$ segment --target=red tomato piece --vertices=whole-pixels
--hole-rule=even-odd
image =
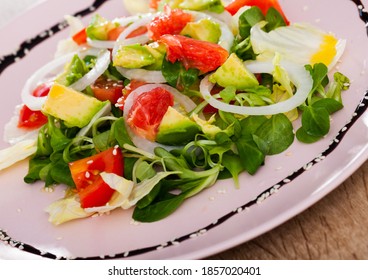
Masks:
[[[51,82],[45,82],[47,83],[43,83],[36,87],[32,93],[33,96],[38,97],[42,97],[47,96],[51,88],[52,84]]]
[[[103,206],[110,200],[114,192],[115,191],[104,182],[100,174],[101,172],[113,173],[120,176],[123,176],[124,165],[122,151],[118,148],[111,148],[109,149],[87,158],[82,159],[69,163],[69,168],[71,172],[73,180],[76,186],[76,189],[80,198],[81,207],[84,208]]]
[[[197,40],[180,35],[164,35],[160,37],[160,41],[166,45],[167,49],[167,59],[173,63],[177,61],[181,61],[186,69],[193,68],[199,69],[202,73],[206,73],[215,70],[225,62],[229,55],[228,51],[220,46],[216,44],[204,41]]]
[[[81,30],[72,36],[73,41],[79,45],[83,45],[83,44],[87,43],[87,35],[86,30],[85,28]]]
[[[136,134],[147,139],[151,141],[155,141],[158,129],[163,117],[167,111],[168,107],[174,105],[174,98],[172,94],[163,88],[157,87],[157,88],[139,95],[135,100],[128,114],[127,122],[128,124]]]
[[[124,31],[126,27],[122,26],[117,26],[119,27],[116,27],[110,30],[107,35],[108,39],[108,40],[112,40],[113,41],[117,40],[120,34]]]
[[[118,26],[118,27],[111,29],[108,33],[108,40],[116,41],[120,35],[126,28],[127,27],[122,26]],[[146,26],[141,26],[131,32],[128,36],[126,36],[127,39],[136,37],[144,34],[147,33],[147,29],[148,30]]]
[[[131,32],[126,38],[127,38],[127,39],[136,37],[144,34],[147,33],[148,29],[146,26],[141,26]]]
[[[193,21],[193,15],[186,13],[179,9],[175,9],[171,10],[167,5],[163,14],[154,18],[147,26],[148,30],[149,37],[154,40],[159,40],[162,35],[167,34],[179,34],[183,29],[187,23]]]
[[[91,88],[96,98],[102,101],[104,101],[108,100],[113,104],[117,103],[118,99],[122,97],[122,91],[124,87],[123,82],[109,79],[103,76],[100,76],[91,86]]]
[[[129,94],[137,88],[145,84],[146,84],[146,82],[138,80],[131,80],[129,84],[122,90],[122,94],[123,94],[118,100],[116,104],[122,111],[124,108],[125,101]]]
[[[20,128],[31,129],[35,129],[40,127],[47,123],[48,119],[41,111],[34,111],[30,109],[25,105],[23,105],[22,109],[21,107],[18,123],[18,127]]]
[[[48,120],[46,116],[40,111],[34,111],[29,108],[25,105],[21,108],[19,117],[18,122],[18,127],[20,128],[31,129],[36,129],[42,126],[47,123]],[[36,87],[32,93],[32,95],[36,97],[40,97],[47,96],[49,92],[51,87],[51,83],[43,83]]]
[[[234,15],[241,8],[245,6],[258,6],[264,15],[267,13],[268,9],[272,7],[274,8],[281,14],[285,21],[288,26],[289,22],[289,21],[285,15],[278,1],[279,0],[235,0],[227,6],[225,8],[230,14]]]

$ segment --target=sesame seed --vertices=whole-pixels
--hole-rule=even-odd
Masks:
[[[199,234],[203,234],[207,233],[207,229],[201,229],[199,232]]]
[[[126,257],[130,256],[129,255],[129,251],[128,251],[126,252],[125,252],[123,256]]]
[[[87,170],[85,173],[85,176],[87,179],[91,177],[91,175]]]
[[[310,163],[306,165],[305,164],[304,168],[306,171],[310,169],[311,169],[311,168],[313,165],[313,163]]]
[[[88,160],[90,161],[87,161],[88,166],[89,165],[93,163],[93,160]]]

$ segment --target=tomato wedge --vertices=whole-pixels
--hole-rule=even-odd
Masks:
[[[116,41],[121,33],[127,28],[123,26],[119,26],[110,30],[107,35],[108,36],[108,40]],[[145,34],[147,31],[147,27],[145,26],[141,26],[134,30],[126,37],[127,39],[132,38]]]
[[[79,45],[83,45],[83,44],[87,43],[87,37],[86,28],[85,28],[81,30],[72,36],[73,41]]]
[[[173,63],[177,61],[181,61],[186,69],[193,68],[199,69],[202,73],[206,73],[215,70],[225,62],[229,55],[228,51],[220,46],[216,44],[204,41],[197,40],[180,35],[164,35],[160,37],[160,41],[166,45],[167,49],[167,59]]]
[[[41,111],[34,111],[29,108],[25,105],[23,105],[21,109],[19,114],[18,125],[19,128],[30,129],[36,129],[42,126],[47,123],[48,119]],[[47,96],[49,92],[51,87],[51,83],[43,83],[36,87],[34,91],[33,90],[32,95],[36,97],[40,97]]]
[[[263,14],[266,14],[269,8],[273,7],[274,8],[281,14],[285,21],[288,26],[289,22],[289,21],[285,15],[278,1],[279,0],[235,0],[232,2],[227,6],[225,8],[229,13],[233,15],[236,14],[239,9],[245,6],[255,6],[259,7]]]
[[[123,94],[117,101],[116,106],[123,110],[124,108],[125,101],[131,92],[135,90],[137,88],[145,84],[146,84],[146,82],[139,80],[134,80],[133,78],[127,86],[126,85],[122,91],[122,95]]]
[[[179,34],[183,30],[187,23],[193,21],[193,15],[186,13],[179,9],[175,9],[171,10],[167,5],[163,14],[154,18],[148,25],[148,34],[152,40],[159,40],[162,35],[167,34],[172,34],[170,35]]]
[[[69,163],[69,168],[79,196],[80,198],[81,207],[84,208],[103,206],[110,200],[114,192],[103,180],[100,174],[102,172],[113,173],[120,176],[123,176],[123,169],[124,167],[122,151],[117,147],[113,147],[90,157],[82,159]]]
[[[172,94],[163,88],[157,87],[147,92],[143,93],[136,98],[128,114],[127,123],[136,134],[151,141],[155,141],[158,129],[163,117],[167,111],[168,107],[174,105],[174,98]]]
[[[118,99],[122,97],[122,91],[124,87],[123,82],[114,80],[108,79],[104,76],[100,76],[91,86],[91,88],[96,98],[102,101],[104,101],[108,100],[113,104],[117,103]]]

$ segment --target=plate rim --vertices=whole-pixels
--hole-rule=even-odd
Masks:
[[[293,207],[300,209],[292,211],[294,215],[290,215],[285,213],[280,213],[284,216],[288,216],[280,220],[277,216],[271,220],[275,220],[273,224],[269,226],[269,229],[265,231],[262,231],[262,234],[268,231],[286,221],[299,214],[306,209],[314,204],[336,188],[360,167],[368,158],[368,143],[365,147],[364,153],[355,160],[353,165],[351,166],[349,170],[343,173],[343,176],[340,176],[338,182],[334,182],[333,187],[325,189],[327,193],[321,194],[310,201],[301,201]],[[201,258],[206,257],[210,255],[230,248],[236,246],[245,241],[238,235],[237,237],[238,241],[234,243],[233,241],[227,240],[223,242],[223,246],[216,246],[221,248],[215,248],[215,246],[212,246],[212,251],[213,252],[209,253],[207,248],[207,253],[203,252],[204,249],[181,256],[181,258]],[[31,12],[34,8],[38,7],[47,2],[49,2],[52,0],[44,0],[31,7],[15,18],[13,19],[14,21],[18,20],[24,16],[24,14]],[[3,241],[3,243],[7,243],[9,241],[8,236],[5,231],[0,229],[0,241]],[[353,126],[355,122],[360,120],[367,115],[366,108],[367,110],[367,105],[366,105],[363,112],[358,116],[352,125]],[[49,258],[53,258],[57,259],[61,257],[51,254],[49,255],[47,254],[42,257]],[[98,0],[93,3],[106,3],[112,0]],[[361,2],[356,0],[351,0],[355,3],[359,2],[363,7],[361,10],[358,6],[358,11],[363,11],[364,7]],[[30,246],[26,244],[19,243],[19,246],[13,246],[16,248],[21,249],[20,246],[24,249],[24,245]],[[0,28],[2,29],[6,28],[13,21],[11,21],[2,27]],[[368,89],[362,99],[362,100],[367,99],[368,93]],[[26,249],[33,250],[33,249],[38,250],[38,249],[33,247],[32,246]],[[92,14],[95,10],[94,9],[90,9]],[[361,108],[358,104],[357,109]],[[98,259],[102,258],[99,255]],[[348,128],[347,132],[350,130]],[[258,236],[259,234],[255,235]]]

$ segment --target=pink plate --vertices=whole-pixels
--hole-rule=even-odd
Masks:
[[[308,145],[295,142],[287,151],[279,155],[268,158],[265,164],[254,177],[243,173],[240,179],[242,187],[235,189],[232,180],[218,182],[215,186],[190,199],[171,216],[162,221],[148,224],[136,224],[131,219],[132,211],[114,211],[109,215],[70,222],[60,226],[54,226],[47,221],[48,217],[44,210],[47,205],[63,196],[63,186],[57,187],[53,193],[42,192],[43,184],[26,185],[22,180],[27,171],[27,162],[22,162],[0,173],[1,186],[0,207],[0,259],[37,259],[41,258],[62,259],[76,258],[81,259],[118,258],[141,259],[198,259],[220,252],[256,237],[277,226],[301,212],[322,198],[340,184],[365,162],[368,156],[368,117],[366,113],[368,96],[367,61],[368,57],[367,14],[363,13],[360,1],[342,0],[326,0],[279,0],[291,22],[308,22],[347,40],[346,50],[338,66],[340,71],[345,74],[353,81],[350,89],[343,93],[344,109],[334,114],[330,133],[320,142]],[[63,22],[63,15],[77,13],[83,16],[83,21],[87,24],[95,11],[107,18],[112,18],[126,15],[121,0],[97,1],[80,0],[76,1],[48,0],[28,11],[0,31],[0,38],[6,38],[0,45],[0,83],[3,98],[0,107],[2,114],[0,128],[4,126],[13,114],[14,107],[21,102],[20,93],[27,78],[37,69],[52,59],[58,41],[68,35],[68,29]],[[6,147],[6,143],[0,143],[0,148]]]

